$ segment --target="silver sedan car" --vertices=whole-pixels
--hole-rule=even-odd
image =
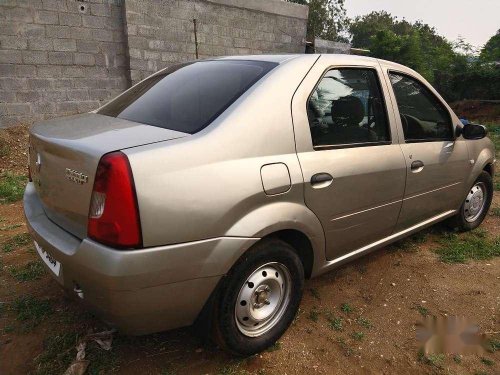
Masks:
[[[25,216],[37,250],[55,280],[107,322],[127,334],[144,334],[198,323],[222,347],[238,355],[254,354],[273,344],[291,324],[300,303],[304,281],[445,219],[456,229],[471,230],[483,221],[493,197],[494,149],[484,127],[472,124],[464,126],[442,98],[415,70],[390,62],[364,57],[344,55],[283,55],[279,56],[238,56],[191,62],[169,67],[147,78],[94,112],[37,123],[30,131],[30,179],[24,197]]]

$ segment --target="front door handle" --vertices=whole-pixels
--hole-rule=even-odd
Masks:
[[[329,186],[333,180],[333,178],[330,174],[326,173],[322,172],[324,173],[318,173],[313,175],[311,178],[310,182],[313,187],[317,188]]]
[[[424,163],[420,160],[416,160],[411,163],[411,170],[413,173],[417,173],[421,171],[424,167]]]

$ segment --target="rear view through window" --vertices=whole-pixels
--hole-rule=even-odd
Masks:
[[[146,79],[118,98],[106,105],[97,112],[100,114],[110,116],[191,134],[198,132],[209,124],[256,82],[278,64],[269,62],[237,60],[218,60],[216,61],[202,61],[178,65],[164,70]]]

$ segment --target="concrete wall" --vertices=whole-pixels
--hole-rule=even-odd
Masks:
[[[118,2],[59,0],[1,0],[0,5],[0,127],[7,127],[21,123],[28,124],[39,119],[88,111],[95,108],[124,90],[129,84],[127,79],[128,63],[126,58],[125,37],[123,27],[123,6]]]
[[[153,72],[180,61],[195,60],[195,40],[193,19],[197,20],[198,53],[200,58],[228,55],[274,53],[303,53],[308,11],[307,7],[276,0],[211,0],[205,1],[165,0],[160,3],[156,0],[127,0],[125,5],[126,25],[130,58],[131,79],[134,83],[144,78]]]
[[[29,0],[0,0],[0,127],[31,123],[40,119],[88,111],[96,108],[143,77],[166,66],[195,58],[193,18],[198,20],[199,58],[230,54],[304,52],[308,7],[276,0]]]

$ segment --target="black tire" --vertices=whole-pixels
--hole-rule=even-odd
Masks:
[[[493,195],[493,183],[491,175],[483,170],[476,180],[471,188],[472,189],[476,184],[480,183],[484,184],[486,192],[486,197],[484,202],[484,206],[480,215],[472,221],[466,221],[465,211],[464,207],[465,207],[467,196],[464,200],[461,206],[459,211],[456,215],[449,219],[448,224],[451,228],[460,231],[469,231],[474,229],[478,227],[482,222],[487,214],[492,201]]]
[[[278,239],[266,239],[256,245],[242,256],[230,271],[221,284],[214,302],[212,320],[212,334],[215,341],[221,348],[239,356],[248,356],[260,352],[273,345],[282,335],[291,324],[297,312],[302,296],[304,281],[304,271],[302,263],[296,252],[290,245]],[[290,291],[287,305],[283,309],[282,315],[268,331],[257,337],[250,337],[242,333],[237,323],[236,313],[236,303],[243,286],[255,271],[267,264],[274,262],[288,269],[290,280]]]

